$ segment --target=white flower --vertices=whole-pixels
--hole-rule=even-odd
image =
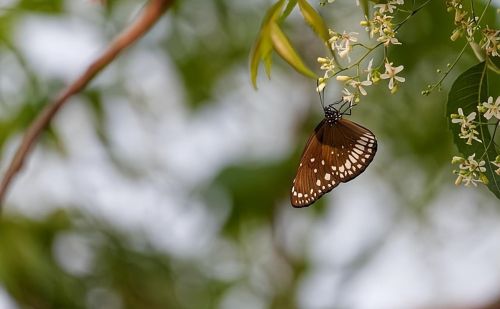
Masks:
[[[368,21],[371,26],[370,37],[373,37],[375,33],[378,33],[378,36],[383,36],[387,34],[388,33],[394,33],[393,26],[392,22],[393,16],[389,15],[386,15],[376,14],[373,19],[374,20]]]
[[[498,175],[500,175],[500,162],[496,163],[498,162],[490,162],[498,168],[495,170],[495,173]]]
[[[395,67],[392,66],[392,62],[388,64],[386,61],[385,65],[385,69],[386,69],[385,73],[379,76],[383,79],[390,79],[389,82],[389,89],[392,90],[395,86],[395,79],[397,84],[397,82],[404,82],[406,78],[395,75],[404,70],[404,66],[402,65]]]
[[[498,51],[500,43],[500,30],[492,29],[491,30],[488,26],[487,28],[483,30],[483,32],[484,40],[483,38],[484,44],[480,47],[485,49],[487,54],[491,54],[493,56],[500,56],[499,52]]]
[[[489,120],[493,117],[498,118],[496,119],[500,120],[500,96],[496,98],[494,105],[493,102],[493,97],[490,96],[487,102],[482,102],[482,106],[486,108],[486,112],[484,113],[484,117]]]
[[[479,133],[476,129],[475,131],[475,127],[476,126],[472,127],[467,131],[465,132],[461,132],[459,135],[459,137],[463,139],[467,139],[467,140],[466,144],[471,145],[472,145],[472,140],[475,140],[481,143],[483,142],[477,137],[479,134]]]
[[[373,61],[373,57],[369,62],[368,66],[366,70],[363,71],[366,73],[367,73],[367,81],[371,81],[372,79],[373,67],[372,69]]]
[[[394,33],[384,33],[384,34],[380,36],[376,41],[383,42],[385,46],[389,46],[390,44],[397,45],[401,45],[402,43],[397,40],[399,39],[396,38]]]
[[[485,177],[483,173],[486,171],[484,159],[478,162],[474,159],[475,155],[476,154],[472,154],[466,159],[459,157],[454,157],[456,158],[455,162],[461,162],[459,166],[459,171],[455,170],[454,173],[458,175],[458,176],[455,182],[456,186],[462,183],[464,183],[466,187],[471,185],[477,186],[476,182],[477,183],[482,182],[484,183],[483,178]]]
[[[477,170],[481,172],[485,172],[486,168],[484,166],[486,161],[482,160],[478,163],[474,158],[475,158],[475,153],[471,155],[470,155],[467,160],[460,164],[459,168],[463,170],[468,170],[469,172],[473,172]]]
[[[462,27],[466,29],[466,32],[469,38],[472,38],[473,35],[475,30],[477,27],[477,20],[478,19],[469,17],[466,22],[462,21]]]
[[[383,14],[387,11],[391,13],[395,12],[394,11],[394,7],[395,8],[397,7],[391,2],[387,2],[389,3],[381,4],[374,5],[374,8],[378,8],[379,12],[382,14]]]
[[[476,116],[476,112],[471,112],[466,118],[465,116],[462,108],[458,108],[458,114],[452,114],[451,117],[452,118],[451,122],[454,123],[460,123],[462,128],[462,130],[466,130],[466,128],[474,124],[471,122],[474,120]]]
[[[351,93],[348,89],[344,88],[343,90],[343,94],[344,94],[342,98],[343,98],[343,101],[350,102],[348,103],[353,104],[355,100],[355,94]]]
[[[350,59],[349,54],[352,49],[352,43],[354,43],[358,41],[358,39],[354,36],[358,34],[359,33],[354,32],[346,33],[344,30],[343,34],[340,35],[336,33],[331,37],[329,41],[332,45],[332,49],[336,49],[337,50],[340,57],[343,58],[347,57],[350,63]]]
[[[367,95],[367,93],[363,86],[368,86],[372,85],[372,82],[368,80],[363,81],[349,80],[348,83],[351,87],[355,88],[363,95]]]
[[[316,89],[317,92],[319,93],[323,91],[326,86],[326,79],[322,78],[319,78],[318,81],[318,85]]]
[[[471,145],[473,140],[475,140],[481,143],[482,141],[477,137],[480,133],[476,130],[476,126],[473,122],[476,116],[476,112],[472,112],[467,116],[464,115],[462,108],[458,108],[458,114],[452,114],[451,118],[452,123],[457,123],[461,125],[461,131],[458,136],[463,139],[467,139],[466,144]]]
[[[332,58],[333,59],[326,57],[327,58],[319,57],[318,56],[317,60],[319,64],[321,64],[320,70],[325,70],[324,77],[326,79],[330,78],[335,72],[334,70],[335,68],[334,59]]]

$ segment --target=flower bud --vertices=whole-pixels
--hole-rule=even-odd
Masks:
[[[350,76],[338,75],[336,78],[337,81],[347,81],[351,79],[351,77]]]
[[[453,41],[457,41],[456,40],[461,37],[462,33],[463,32],[459,29],[455,29],[452,34],[450,38],[452,42]]]
[[[482,173],[481,173],[479,177],[480,181],[486,185],[490,182],[489,181],[486,175]]]
[[[451,163],[454,164],[461,163],[465,161],[466,160],[462,157],[458,156],[453,156]]]

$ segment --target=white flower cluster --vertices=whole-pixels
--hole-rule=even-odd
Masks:
[[[462,108],[458,108],[458,114],[451,114],[452,123],[459,123],[461,126],[461,130],[458,136],[463,139],[467,139],[466,145],[472,145],[472,140],[475,140],[481,143],[482,142],[478,137],[479,133],[476,129],[477,127],[475,123],[476,112],[472,112],[467,116],[464,115]]]
[[[468,16],[469,12],[465,10],[461,0],[447,0],[446,3],[448,12],[455,12],[454,21],[455,27],[450,38],[453,42],[465,35],[465,36],[469,42],[475,42],[474,34],[477,30],[481,29],[481,25],[479,23],[479,17],[475,16],[472,17]],[[499,57],[500,43],[500,30],[496,29],[490,29],[487,25],[486,28],[481,31],[481,37],[479,41],[479,46],[484,50],[487,55]]]
[[[366,30],[370,32],[370,37],[378,36],[377,41],[382,42],[385,46],[389,46],[390,44],[397,45],[401,44],[396,37],[396,33],[392,20],[394,16],[389,14],[393,14],[398,5],[403,5],[405,1],[401,0],[393,0],[383,4],[377,4],[373,7],[379,9],[374,12],[372,20],[363,21],[361,24],[366,27]]]
[[[489,182],[484,174],[486,170],[485,165],[485,160],[480,160],[479,162],[474,159],[475,155],[476,154],[472,154],[466,159],[462,157],[455,156],[452,160],[453,164],[460,163],[459,170],[454,170],[454,173],[458,175],[458,176],[455,182],[456,185],[464,184],[466,187],[471,185],[477,186],[478,181],[479,182],[487,184]]]
[[[484,173],[486,170],[486,163],[482,158],[486,156],[487,148],[485,150],[478,162],[475,158],[475,153],[471,155],[466,159],[458,156],[453,157],[452,162],[453,164],[460,163],[459,170],[454,170],[454,173],[458,175],[455,184],[460,185],[458,184],[464,183],[467,187],[472,183],[475,187],[478,182],[487,184],[488,180]],[[458,108],[458,114],[451,114],[452,123],[460,124],[460,130],[459,137],[467,140],[466,144],[471,145],[474,140],[483,143],[483,142],[479,137],[479,133],[476,129],[480,123],[476,120],[477,112],[472,112],[465,116],[462,108]],[[493,97],[489,97],[487,101],[477,106],[478,113],[488,120],[496,120],[496,126],[498,126],[500,122],[500,96],[494,101]],[[497,167],[497,169],[493,172],[500,176],[500,155],[495,158],[495,161],[488,162]],[[487,147],[492,146],[490,142]]]
[[[389,0],[387,3],[374,5],[375,10],[371,19],[361,21],[361,25],[369,32],[371,38],[376,38],[377,43],[372,48],[358,42],[357,32],[337,32],[333,30],[329,30],[329,34],[330,38],[328,42],[330,49],[334,55],[333,57],[320,57],[317,59],[324,73],[323,77],[319,78],[317,92],[323,91],[327,83],[331,78],[336,77],[336,80],[344,83],[345,87],[343,91],[343,99],[352,103],[356,103],[360,101],[360,97],[367,95],[366,87],[370,86],[378,82],[382,79],[388,79],[388,87],[392,94],[398,90],[398,84],[404,82],[405,78],[397,75],[405,68],[402,65],[396,66],[387,58],[383,59],[378,66],[373,67],[373,59],[370,60],[366,69],[361,69],[362,62],[366,59],[368,55],[380,46],[399,45],[401,44],[396,37],[396,29],[392,21],[394,17],[392,14],[396,13],[398,6],[404,5],[404,0]],[[351,65],[351,55],[354,48],[362,48],[367,51],[357,60]],[[337,54],[340,59],[344,59],[349,64],[343,67],[337,62]],[[338,75],[342,72],[347,72],[356,67],[356,74],[348,75]],[[379,71],[382,67],[386,69],[383,73]],[[334,1],[327,1],[330,3]]]

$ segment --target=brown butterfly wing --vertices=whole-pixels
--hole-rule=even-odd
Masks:
[[[309,139],[302,155],[300,164],[291,191],[291,204],[295,207],[305,207],[310,205],[326,193],[332,190],[341,182],[347,182],[362,173],[373,159],[377,148],[377,144],[374,135],[367,129],[348,120],[342,119],[331,126],[324,120],[317,126],[314,133]]]
[[[369,130],[357,124],[346,119],[340,119],[334,127],[334,134],[325,136],[324,144],[329,145],[337,143],[342,146],[336,149],[337,160],[336,175],[341,182],[347,182],[353,179],[362,173],[372,161],[377,151],[377,142],[373,133]],[[341,143],[335,142],[340,139]]]

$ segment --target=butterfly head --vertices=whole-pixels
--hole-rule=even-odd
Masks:
[[[325,118],[328,124],[332,126],[333,125],[342,118],[342,113],[339,112],[333,105],[329,105],[324,108]]]

